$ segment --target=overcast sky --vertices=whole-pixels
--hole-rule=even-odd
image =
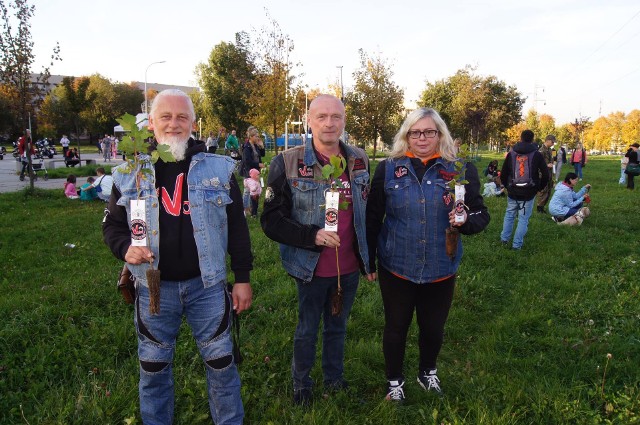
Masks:
[[[640,3],[636,0],[548,0],[420,1],[386,0],[350,1],[212,0],[156,1],[116,0],[33,0],[36,10],[31,29],[38,62],[35,71],[49,58],[56,40],[60,43],[63,61],[53,64],[52,74],[80,76],[99,73],[115,82],[144,81],[146,68],[154,61],[167,61],[148,68],[146,81],[172,85],[197,85],[193,71],[198,63],[206,62],[212,48],[222,41],[233,42],[235,32],[258,30],[267,24],[265,7],[294,42],[294,60],[301,62],[302,82],[310,87],[323,89],[340,78],[338,66],[342,66],[345,89],[353,83],[351,75],[359,65],[358,49],[387,58],[393,69],[395,82],[404,89],[407,105],[417,99],[428,81],[432,82],[449,77],[467,64],[477,67],[476,74],[494,75],[509,85],[514,85],[527,100],[523,113],[535,106],[538,112],[552,114],[559,125],[583,115],[593,119],[616,111],[629,112],[640,107]]]

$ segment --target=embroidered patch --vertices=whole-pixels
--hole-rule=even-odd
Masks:
[[[394,172],[394,174],[396,178],[400,178],[407,175],[408,173],[408,169],[406,166],[402,165],[400,166],[396,166]]]
[[[370,185],[368,184],[363,188],[362,193],[362,199],[365,201],[367,201],[370,190]]]
[[[274,198],[274,192],[272,188],[271,187],[267,187],[265,193],[265,202],[271,202]]]
[[[450,192],[446,192],[443,196],[444,205],[449,206],[453,200],[453,197],[452,197]]]
[[[353,171],[366,170],[366,165],[363,159],[359,158],[356,158],[354,164]]]
[[[454,177],[458,175],[460,173],[453,171],[455,172],[448,172],[444,170],[438,170],[438,172],[442,177],[445,181],[451,181]]]
[[[298,177],[305,178],[313,178],[313,168],[311,167],[307,167],[302,160],[298,160]]]

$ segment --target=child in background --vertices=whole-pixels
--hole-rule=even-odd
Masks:
[[[64,192],[66,197],[70,199],[77,199],[79,198],[75,184],[76,182],[76,176],[72,174],[67,177],[67,180],[64,185]]]
[[[249,178],[244,178],[244,190],[243,199],[245,211],[245,216],[251,215],[252,219],[257,216],[258,202],[262,189],[259,182],[260,171],[254,168],[249,171]]]
[[[87,177],[87,183],[81,186],[80,191],[80,199],[84,201],[89,201],[99,198],[96,189],[92,185],[95,181],[94,177]]]

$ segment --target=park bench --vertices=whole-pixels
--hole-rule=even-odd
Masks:
[[[66,167],[66,161],[63,159],[48,159],[50,160],[45,160],[45,168],[49,169],[56,168],[56,164],[58,163],[65,164]],[[81,159],[79,165],[78,163],[79,166],[86,165],[93,165],[97,164],[97,163],[95,159]]]

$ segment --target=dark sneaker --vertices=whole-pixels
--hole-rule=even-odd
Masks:
[[[404,391],[403,390],[404,380],[400,380],[398,381],[388,381],[388,392],[386,396],[386,400],[398,402],[403,402],[405,399]]]
[[[442,390],[440,386],[440,381],[437,375],[437,369],[432,369],[429,371],[423,371],[418,375],[417,380],[421,387],[427,391],[433,391],[439,395],[442,395]]]
[[[347,382],[343,380],[337,380],[339,381],[325,382],[324,384],[325,390],[328,392],[335,392],[345,390],[347,390],[349,386]]]
[[[313,391],[309,388],[303,388],[294,390],[293,400],[294,404],[303,406],[307,406],[312,403],[313,397]]]

